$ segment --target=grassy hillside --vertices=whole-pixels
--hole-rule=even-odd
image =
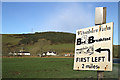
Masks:
[[[18,44],[21,39],[22,41],[22,38],[19,38],[14,35],[12,35],[8,34],[10,35],[4,34],[2,36],[2,41],[3,45],[7,45],[5,44],[10,45],[17,45]]]
[[[118,57],[120,58],[119,53],[120,55],[120,51],[117,51],[120,49],[120,45],[114,45],[113,48],[113,57],[119,58]]]
[[[74,48],[75,50],[74,46],[75,48],[74,43],[70,43],[66,44],[65,43],[63,44],[55,44],[50,46],[50,49],[52,49],[57,52],[61,54],[62,55],[64,53],[73,53],[74,55]]]
[[[2,37],[2,54],[4,55],[8,55],[9,52],[14,51],[19,49],[18,44],[20,41],[21,40],[23,39],[21,38],[16,37],[16,35],[11,35],[3,34]]]
[[[75,38],[75,34],[70,33],[58,32],[46,32],[38,33],[38,32],[34,34],[26,34],[22,35],[25,37],[19,42],[22,44],[28,44],[37,42],[39,39],[45,39],[50,41],[52,45],[53,44],[66,43],[72,43],[76,40],[74,40]]]
[[[9,52],[19,51],[21,49],[25,49],[23,50],[28,51],[33,55],[41,54],[41,53],[49,51],[55,51],[59,54],[68,53],[74,53],[74,49],[75,45],[74,44],[75,38],[75,34],[70,33],[58,32],[44,32],[40,33],[42,32],[39,33],[37,32],[33,34],[4,34],[3,33],[2,38],[3,43],[2,41],[3,46],[2,44],[3,55],[8,55]],[[118,45],[114,45],[113,48],[113,55],[114,57],[118,57]]]
[[[68,52],[73,53],[74,49],[75,34],[70,33],[58,32],[46,32],[38,33],[39,32],[32,34],[4,34],[2,35],[3,47],[2,46],[3,50],[3,55],[8,55],[9,52],[19,51],[19,50],[24,48],[25,51],[29,51],[32,55],[35,55],[40,54],[47,51],[55,51],[60,54],[62,53],[66,53]]]

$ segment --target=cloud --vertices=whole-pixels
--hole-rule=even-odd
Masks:
[[[94,24],[93,14],[91,13],[93,13],[91,9],[94,8],[90,5],[84,7],[82,4],[82,6],[76,3],[76,4],[71,5],[67,5],[63,8],[59,10],[54,13],[49,17],[48,18],[46,21],[47,22],[42,25],[44,27],[40,30],[45,31],[54,31],[71,32],[75,33],[76,30],[82,28],[86,27],[90,27],[91,25],[94,26],[91,24]]]

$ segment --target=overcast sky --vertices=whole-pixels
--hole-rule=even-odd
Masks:
[[[3,2],[2,5],[2,33],[5,34],[18,34],[34,32],[42,32],[51,31],[62,32],[66,32],[75,33],[77,29],[85,28],[87,27],[91,27],[95,25],[94,21],[95,19],[95,7],[107,7],[107,23],[112,22],[114,22],[114,44],[118,44],[118,3],[116,2],[97,2],[85,2],[87,3],[83,2],[7,2]]]

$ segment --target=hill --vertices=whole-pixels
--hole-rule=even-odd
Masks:
[[[72,51],[73,53],[74,48],[75,34],[71,33],[57,32],[37,32],[33,34],[2,34],[2,39],[3,43],[2,41],[3,48],[2,46],[3,50],[3,55],[8,55],[9,52],[19,51],[21,49],[25,49],[23,50],[28,51],[32,53],[32,55],[37,55],[39,53],[41,54],[42,52],[51,51],[55,51],[59,53],[70,52]]]
[[[32,34],[34,33],[30,34],[2,34],[2,54],[4,55],[8,55],[9,52],[20,51],[18,50],[25,49],[23,50],[28,51],[33,55],[41,54],[41,53],[49,51],[54,51],[58,53],[60,55],[62,55],[64,53],[73,53],[74,55],[74,50],[75,44],[74,46],[75,40],[75,34],[71,33],[59,32],[35,32],[37,33]],[[118,57],[118,48],[120,45],[114,45],[113,48],[113,55],[114,57]]]
[[[53,44],[66,43],[72,43],[76,40],[74,40],[75,38],[75,34],[70,33],[58,32],[39,32],[41,33],[37,32],[34,34],[23,34],[23,38],[24,37],[20,42],[22,44],[28,44],[37,42],[39,39],[45,39],[50,41],[52,45]]]

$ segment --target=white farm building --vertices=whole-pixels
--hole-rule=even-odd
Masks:
[[[18,56],[30,56],[30,52],[10,52],[9,55]]]
[[[42,56],[56,56],[58,54],[55,52],[50,51],[42,53]]]

